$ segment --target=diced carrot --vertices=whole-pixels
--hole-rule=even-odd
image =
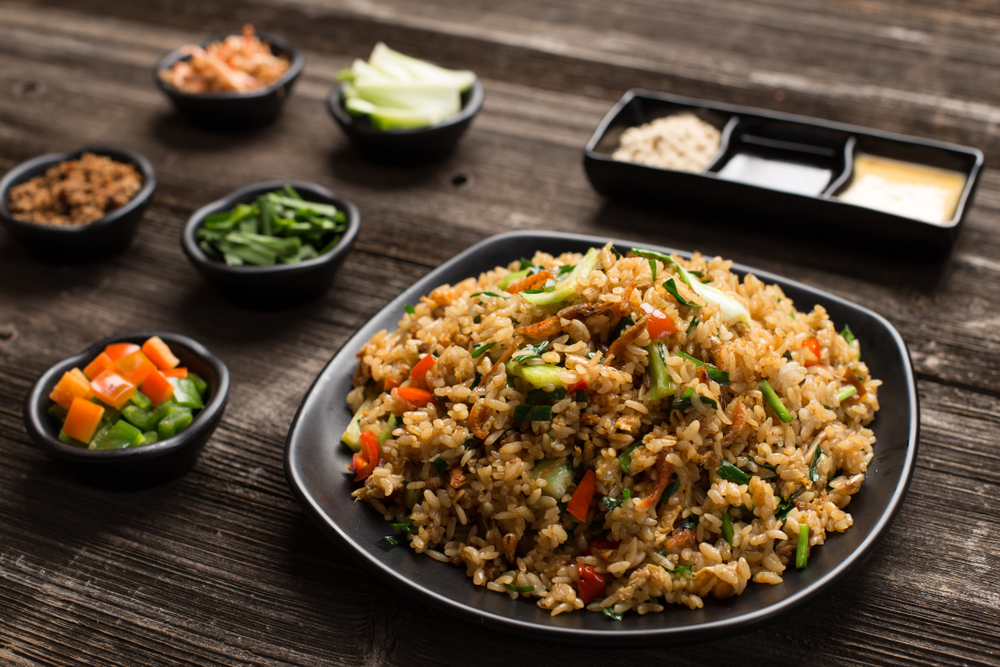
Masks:
[[[415,364],[411,370],[411,377],[415,380],[420,380],[423,376],[426,373],[432,369],[436,363],[436,360],[432,354],[427,354]]]
[[[185,367],[179,367],[177,368],[162,370],[161,371],[165,377],[171,378],[186,378],[188,375],[188,369]]]
[[[118,359],[134,352],[140,349],[140,347],[132,343],[114,343],[107,346],[106,345],[105,352],[113,362]]]
[[[400,387],[395,390],[400,398],[412,404],[422,406],[433,401],[433,394],[429,391],[425,389],[414,387]]]
[[[678,332],[676,324],[672,318],[663,312],[649,304],[645,303],[640,305],[644,312],[651,316],[647,323],[647,331],[651,340],[657,340]]]
[[[115,369],[117,373],[137,386],[141,385],[149,374],[158,368],[141,350],[137,351],[122,357],[115,362]]]
[[[162,402],[171,398],[174,392],[174,387],[169,381],[162,371],[154,371],[147,376],[142,386],[142,393],[148,397],[154,406],[159,406]]]
[[[83,372],[88,379],[93,379],[105,371],[114,368],[114,361],[110,358],[106,352],[102,352],[97,356],[84,368]]]
[[[394,388],[399,387],[399,382],[396,378],[392,377],[387,377],[384,382],[384,391],[389,392]]]
[[[815,338],[811,338],[803,341],[802,348],[804,351],[804,366],[808,367],[812,366],[819,365],[821,356],[821,349],[819,340]]]
[[[143,344],[142,349],[148,358],[161,370],[171,369],[177,367],[179,363],[179,359],[173,354],[168,345],[157,336],[153,336]]]
[[[113,370],[108,370],[94,378],[91,382],[91,387],[96,397],[106,404],[120,410],[136,391],[136,386],[118,373]]]
[[[81,442],[86,443],[92,438],[105,412],[105,408],[78,396],[73,399],[62,429],[63,433]]]
[[[567,511],[581,522],[585,521],[588,513],[589,507],[595,491],[596,475],[592,469],[588,469],[569,502],[567,506]]]
[[[68,410],[72,404],[74,398],[78,397],[87,400],[93,396],[89,381],[78,368],[74,368],[70,371],[66,372],[50,393],[49,398],[61,406]]]

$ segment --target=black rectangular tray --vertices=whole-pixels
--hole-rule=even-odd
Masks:
[[[946,257],[956,239],[973,198],[983,162],[983,152],[973,148],[794,115],[634,89],[627,92],[604,117],[586,145],[584,153],[585,172],[596,190],[609,197],[638,201],[671,210],[719,215],[726,222],[767,232],[773,231],[857,246],[874,245],[880,248],[907,249],[927,258]],[[952,220],[940,225],[840,201],[836,196],[851,182],[855,152],[959,172],[968,177]],[[614,160],[612,156],[625,129],[686,110],[721,130],[721,145],[707,166],[697,174]],[[737,154],[760,156],[786,156],[786,161],[807,166],[812,182],[798,184],[780,179],[762,179],[759,184],[731,180],[719,175]]]

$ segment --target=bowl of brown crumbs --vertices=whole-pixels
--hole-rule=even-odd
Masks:
[[[61,263],[79,263],[97,260],[122,250],[129,244],[156,187],[155,175],[150,162],[137,152],[120,148],[103,146],[86,148],[75,152],[43,155],[18,165],[0,180],[0,220],[12,236],[23,244],[39,260]]]

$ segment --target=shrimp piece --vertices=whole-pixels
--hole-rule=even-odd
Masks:
[[[668,550],[676,548],[693,547],[697,541],[694,531],[685,528],[681,528],[674,531],[668,539],[664,542],[663,546],[664,550]]]
[[[511,294],[516,294],[522,291],[533,289],[554,278],[553,274],[549,270],[544,270],[536,274],[528,276],[508,286],[506,291]]]
[[[672,464],[666,461],[666,453],[662,451],[658,455],[656,461],[656,467],[657,477],[656,484],[650,494],[634,501],[634,505],[637,509],[646,510],[655,504],[660,498],[666,488],[673,473]]]
[[[449,472],[449,482],[452,488],[459,489],[465,482],[465,477],[461,466],[454,466]]]
[[[610,346],[606,358],[609,364],[617,357],[621,355],[631,343],[635,341],[642,333],[645,329],[650,316],[646,314],[637,323],[625,330]]]
[[[486,426],[489,416],[489,410],[481,400],[475,403],[470,411],[468,419],[468,427],[474,436],[480,440],[485,440],[489,435],[489,430]]]
[[[556,315],[531,325],[520,325],[515,329],[515,333],[519,335],[534,339],[550,338],[558,334],[562,331],[562,326],[560,320],[560,316]]]
[[[741,400],[733,410],[732,418],[733,422],[727,432],[723,437],[721,441],[724,447],[727,446],[740,435],[746,422],[747,412]]]

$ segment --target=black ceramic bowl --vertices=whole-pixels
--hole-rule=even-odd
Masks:
[[[157,84],[171,100],[179,111],[195,124],[212,129],[231,130],[241,130],[261,126],[273,120],[278,114],[294,83],[303,70],[305,59],[304,54],[277,35],[258,32],[256,36],[270,45],[273,54],[287,57],[291,63],[288,69],[278,80],[263,88],[245,93],[218,92],[212,93],[188,93],[177,90],[161,79],[160,72],[172,66],[175,62],[189,58],[178,49],[161,58],[154,71],[154,78]],[[213,42],[217,42],[241,31],[231,31],[204,39],[199,45],[203,47]]]
[[[249,308],[260,309],[273,309],[294,306],[319,296],[329,288],[357,235],[360,225],[360,213],[353,203],[316,184],[296,181],[270,181],[249,185],[203,207],[194,213],[188,221],[182,233],[182,248],[189,259],[208,282],[220,290],[230,301]],[[288,183],[305,199],[333,205],[344,212],[347,218],[347,227],[338,244],[328,252],[316,258],[295,264],[276,264],[272,266],[231,266],[208,257],[198,246],[197,232],[208,215],[230,209],[241,203],[251,203],[262,194],[279,189]]]
[[[733,271],[742,276],[751,271],[764,282],[778,284],[800,308],[823,304],[838,327],[847,323],[862,343],[864,358],[874,376],[884,381],[878,392],[881,408],[871,426],[878,440],[862,489],[848,506],[855,523],[846,533],[828,536],[826,543],[809,555],[808,568],[786,570],[779,585],[750,584],[742,595],[723,601],[708,599],[701,610],[671,604],[663,613],[626,614],[621,622],[610,622],[604,615],[581,611],[552,616],[530,600],[513,600],[473,585],[463,568],[451,567],[405,547],[383,551],[376,543],[395,532],[378,511],[350,496],[358,486],[344,470],[353,452],[337,440],[353,416],[345,401],[357,363],[355,352],[379,329],[395,329],[406,307],[442,283],[454,283],[541,250],[555,255],[600,247],[612,239],[548,232],[526,231],[500,234],[476,244],[427,274],[390,302],[348,340],[317,377],[295,415],[286,441],[284,467],[288,483],[307,516],[353,560],[378,575],[394,589],[412,595],[418,604],[455,615],[477,626],[552,641],[609,648],[659,647],[729,637],[764,625],[815,600],[862,565],[886,533],[904,498],[914,471],[918,445],[919,409],[915,379],[906,345],[894,327],[878,314],[836,296],[772,274],[734,264]],[[634,244],[614,239],[617,249],[626,250]]]
[[[86,481],[106,488],[119,489],[137,489],[155,485],[177,476],[189,468],[220,422],[228,399],[230,384],[229,370],[226,365],[203,346],[189,337],[168,332],[146,331],[126,333],[99,341],[82,352],[59,362],[51,367],[36,380],[25,398],[23,416],[27,432],[36,445],[46,453],[78,472]],[[83,368],[110,343],[129,342],[140,345],[152,336],[159,336],[180,359],[180,364],[203,377],[209,385],[205,408],[196,415],[192,423],[176,436],[149,445],[115,450],[85,450],[60,442],[57,438],[59,431],[45,412],[53,402],[47,396],[65,372],[75,367]]]
[[[155,173],[149,161],[137,152],[121,148],[106,146],[92,146],[74,152],[48,154],[31,159],[15,167],[0,180],[0,220],[12,236],[22,243],[39,260],[55,263],[79,263],[96,260],[123,250],[130,242],[156,187]],[[86,225],[62,227],[33,223],[14,219],[8,207],[10,189],[44,173],[49,168],[61,162],[78,159],[85,152],[109,157],[115,161],[134,165],[143,180],[142,188],[128,203],[110,212],[102,218]]]
[[[459,113],[437,124],[421,128],[390,130],[380,130],[373,127],[366,116],[352,116],[344,107],[344,89],[347,84],[342,84],[332,91],[327,100],[328,109],[337,123],[361,153],[370,160],[385,164],[408,165],[425,163],[441,159],[453,152],[460,138],[467,129],[483,105],[484,91],[481,81],[477,78],[472,88],[462,94],[462,107]]]

